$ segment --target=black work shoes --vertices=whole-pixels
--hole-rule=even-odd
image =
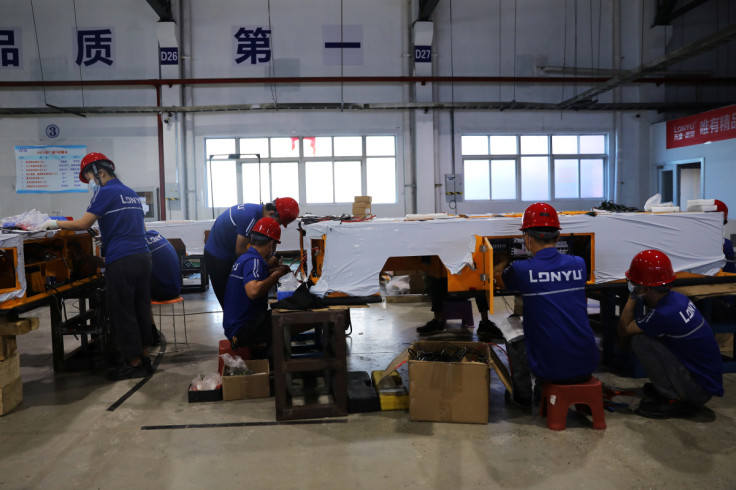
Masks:
[[[139,378],[143,378],[152,374],[153,370],[150,359],[144,357],[136,367],[126,362],[120,365],[107,373],[107,378],[114,381],[128,379]]]
[[[493,321],[489,320],[481,320],[478,325],[477,332],[478,338],[481,340],[496,340],[503,341],[504,337],[503,333]]]
[[[690,418],[696,415],[697,409],[688,403],[675,399],[669,399],[662,396],[658,396],[653,398],[643,398],[637,411],[639,415],[649,418],[657,419],[680,418]]]
[[[417,327],[416,332],[422,335],[429,335],[445,331],[445,324],[444,320],[440,320],[432,319],[423,326]]]

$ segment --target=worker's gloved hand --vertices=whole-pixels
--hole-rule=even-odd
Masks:
[[[51,219],[49,219],[45,221],[37,228],[40,230],[55,230],[60,228],[58,224],[57,220]]]

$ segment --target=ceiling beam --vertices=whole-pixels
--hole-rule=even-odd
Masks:
[[[280,103],[212,105],[194,106],[119,106],[97,107],[57,107],[49,105],[45,107],[15,108],[0,108],[0,115],[7,116],[47,115],[51,114],[66,115],[137,115],[167,113],[242,112],[308,111],[389,111],[422,110],[509,111],[561,111],[556,103],[512,101],[481,101],[479,102],[438,102],[372,103],[327,102],[319,103]],[[567,111],[626,112],[635,112],[654,111],[662,113],[700,112],[732,104],[732,101],[715,101],[711,102],[682,102],[678,103],[658,102],[628,103],[591,103],[581,107],[572,107]]]
[[[171,0],[146,0],[147,2],[153,9],[159,17],[159,22],[170,22],[174,21],[173,15],[171,7]]]
[[[591,103],[594,97],[634,80],[639,79],[656,70],[662,70],[671,65],[690,58],[696,55],[710,51],[715,48],[736,39],[736,25],[733,25],[697,41],[687,46],[682,47],[651,62],[646,63],[635,69],[630,70],[603,83],[559,103],[560,109],[565,109],[583,103]]]

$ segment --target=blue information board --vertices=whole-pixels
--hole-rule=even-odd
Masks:
[[[16,193],[49,193],[88,192],[88,185],[83,183],[79,179],[80,162],[86,153],[86,146],[82,145],[72,146],[15,146],[16,166]]]

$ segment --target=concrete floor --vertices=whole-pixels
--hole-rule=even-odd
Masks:
[[[190,350],[164,355],[154,376],[115,410],[107,410],[137,383],[137,379],[108,383],[102,370],[54,374],[51,365],[51,344],[48,316],[42,309],[31,313],[41,316],[41,329],[18,337],[24,393],[24,403],[0,420],[0,488],[211,488],[240,486],[254,488],[463,488],[486,487],[513,488],[736,488],[736,472],[733,465],[736,445],[736,374],[725,374],[726,397],[711,401],[695,420],[648,420],[622,409],[615,413],[606,412],[606,431],[592,430],[590,420],[571,411],[566,431],[549,431],[544,418],[506,403],[499,378],[492,377],[489,424],[485,425],[411,422],[407,411],[360,413],[312,424],[275,424],[274,399],[188,404],[186,389],[193,376],[217,370],[217,343],[222,337],[220,310],[212,292],[186,294]],[[350,370],[379,370],[416,338],[415,327],[430,319],[429,303],[383,303],[352,310],[353,333],[348,340]],[[624,378],[600,371],[600,380],[617,387],[640,387],[645,380]],[[223,427],[144,430],[147,426],[239,423],[236,427]],[[508,313],[502,304],[497,304],[494,320],[503,322]],[[173,334],[163,329],[170,342]]]

